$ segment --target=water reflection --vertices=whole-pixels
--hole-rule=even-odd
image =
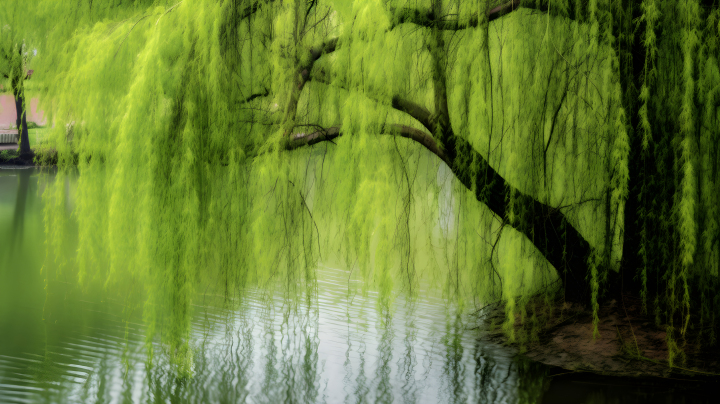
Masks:
[[[682,401],[689,393],[676,390],[653,394],[657,387],[647,387],[643,396],[632,388],[552,380],[544,367],[519,360],[503,348],[479,342],[475,331],[468,331],[469,318],[455,311],[454,307],[429,288],[412,299],[402,294],[391,296],[362,288],[362,281],[343,269],[321,266],[312,281],[299,286],[271,285],[244,288],[231,298],[208,287],[195,300],[190,339],[192,370],[188,376],[177,372],[159,336],[147,342],[148,330],[139,303],[102,288],[82,289],[64,274],[48,279],[40,271],[44,258],[44,237],[42,217],[42,180],[52,181],[52,174],[39,181],[37,170],[0,170],[0,227],[0,246],[3,256],[0,268],[0,403],[181,403],[185,402],[332,403],[427,403],[446,402],[521,403],[550,402],[619,402],[630,397],[635,403],[658,399]]]
[[[23,239],[24,224],[30,178],[33,170],[29,169],[22,169],[17,170],[18,186],[13,217],[12,234],[10,240],[10,252],[13,253],[18,242]]]

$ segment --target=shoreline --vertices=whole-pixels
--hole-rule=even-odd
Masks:
[[[55,166],[57,162],[57,154],[54,149],[31,148],[30,154],[21,155],[18,150],[18,144],[0,144],[0,165],[8,167],[16,166],[17,167],[27,167],[31,166],[36,167],[40,167]]]
[[[592,311],[578,305],[556,302],[550,307],[541,307],[540,299],[531,300],[528,304],[528,314],[534,310],[538,313],[534,337],[528,338],[529,330],[517,319],[515,326],[516,334],[525,335],[527,341],[511,343],[499,325],[506,319],[504,307],[491,307],[479,320],[487,326],[489,330],[479,339],[514,348],[517,354],[533,361],[564,370],[569,373],[590,373],[603,376],[639,379],[681,379],[687,381],[707,381],[720,382],[720,349],[716,346],[711,348],[699,349],[689,341],[685,351],[688,362],[684,365],[669,367],[667,346],[664,327],[655,325],[654,318],[642,313],[640,301],[625,295],[621,301],[612,300],[601,305],[599,313],[598,336],[593,339]],[[695,335],[688,335],[688,341],[692,340]]]

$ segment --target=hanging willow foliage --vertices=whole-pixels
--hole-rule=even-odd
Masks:
[[[717,340],[719,224],[718,138],[720,13],[714,1],[628,0],[417,0],[311,1],[249,0],[119,1],[41,2],[29,9],[24,41],[39,49],[37,70],[47,88],[43,98],[55,129],[46,147],[57,149],[61,173],[77,166],[73,214],[78,224],[77,269],[81,283],[99,278],[108,288],[122,275],[144,285],[145,313],[152,330],[162,331],[179,364],[189,366],[188,340],[193,299],[203,281],[219,285],[228,297],[249,285],[283,282],[292,287],[311,286],[318,261],[331,262],[335,253],[389,299],[399,288],[413,293],[424,278],[437,282],[462,305],[500,300],[506,303],[506,328],[512,340],[516,318],[526,316],[527,296],[558,281],[564,299],[592,305],[597,333],[598,311],[605,298],[636,294],[667,330],[671,365],[682,360],[686,344]],[[46,224],[59,256],[62,249],[61,211],[69,210],[64,181],[47,191]]]

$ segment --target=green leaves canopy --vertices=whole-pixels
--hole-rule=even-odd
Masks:
[[[182,305],[171,321],[180,342],[189,328],[188,317],[196,279],[222,275],[229,291],[246,284],[298,276],[309,279],[321,253],[340,250],[349,268],[357,264],[366,278],[389,291],[394,283],[413,289],[424,275],[443,280],[446,289],[464,301],[502,298],[513,308],[519,295],[560,278],[568,291],[588,286],[595,307],[618,269],[644,299],[655,295],[658,319],[684,338],[692,317],[711,325],[714,339],[717,277],[717,150],[718,6],[694,1],[524,1],[499,2],[431,1],[185,1],[180,2],[80,3],[49,2],[36,11],[47,105],[56,129],[48,146],[58,150],[61,166],[78,165],[76,217],[80,225],[78,259],[81,279],[130,273],[147,285],[149,314],[156,304]],[[697,298],[700,315],[690,312]],[[450,173],[460,181],[443,182]]]

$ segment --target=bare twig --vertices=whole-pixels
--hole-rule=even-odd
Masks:
[[[150,16],[150,14],[148,14],[142,17],[137,21],[135,23],[131,28],[126,34],[117,49],[113,57],[113,59],[116,57],[120,50],[122,46],[130,34],[138,24],[140,22],[146,18]]]
[[[185,0],[181,1],[169,8],[158,18],[155,25],[157,26],[161,18],[165,15],[169,13],[183,2]]]
[[[319,229],[315,221],[312,213],[308,205],[307,204],[304,196],[298,187],[297,188],[293,182],[289,180],[289,182],[293,187],[297,189],[303,204],[308,212],[313,223],[316,229],[318,242],[318,253],[322,262],[322,258],[320,248],[320,234]]]

